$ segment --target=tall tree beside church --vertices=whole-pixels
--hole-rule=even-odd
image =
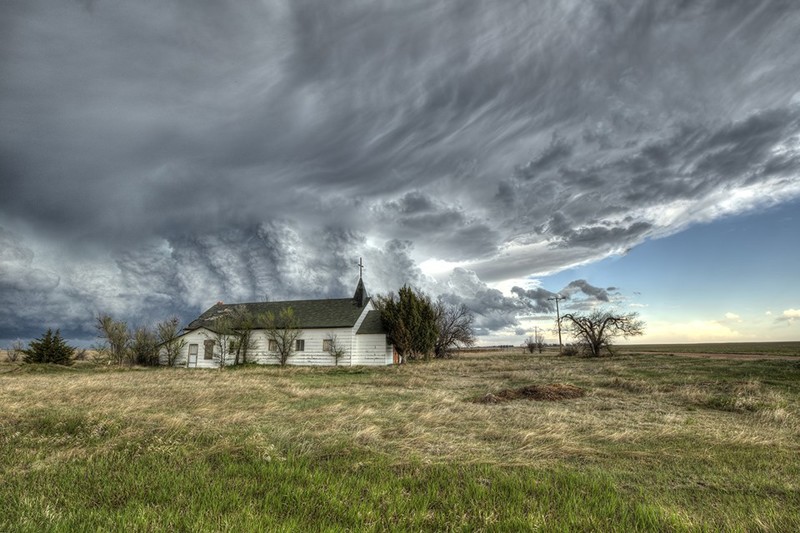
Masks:
[[[386,296],[378,296],[376,300],[376,306],[380,312],[382,321],[388,336],[403,360],[422,358],[426,360],[432,355],[439,335],[436,309],[430,298],[420,291],[405,285],[396,294],[392,293]]]

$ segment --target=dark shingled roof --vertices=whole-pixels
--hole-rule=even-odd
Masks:
[[[367,314],[364,320],[358,329],[357,334],[381,334],[386,333],[381,319],[380,312],[376,310],[370,310]]]
[[[353,327],[364,309],[364,305],[359,305],[351,298],[338,299],[263,302],[234,304],[217,304],[206,311],[188,325],[185,330],[193,330],[203,327],[213,330],[216,319],[232,312],[235,307],[243,306],[256,317],[265,315],[268,311],[276,315],[284,308],[291,307],[299,322],[300,328],[306,329],[323,328]],[[263,324],[256,323],[256,328],[263,328]],[[368,300],[362,303],[366,304]]]

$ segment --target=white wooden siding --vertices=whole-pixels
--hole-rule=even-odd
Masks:
[[[287,361],[287,365],[318,366],[332,366],[336,364],[335,358],[329,353],[323,350],[323,341],[336,334],[337,343],[345,352],[338,362],[338,366],[371,365],[383,365],[392,364],[391,350],[384,334],[356,335],[357,332],[368,312],[375,309],[370,300],[352,328],[333,328],[305,329],[298,338],[305,340],[305,348],[303,352],[294,351]],[[215,340],[215,333],[203,328],[184,333],[181,338],[186,342],[177,361],[176,366],[187,366],[189,344],[198,344],[198,353],[196,361],[192,360],[189,367],[206,368],[218,368],[219,347],[215,346],[214,352],[217,357],[210,360],[204,359],[204,340]],[[279,357],[277,353],[268,351],[268,338],[264,330],[255,330],[252,335],[253,347],[248,352],[247,361],[262,364],[279,364]],[[232,364],[235,356],[228,353],[225,364]],[[166,365],[166,355],[161,354],[161,364]]]
[[[386,346],[386,336],[383,334],[363,334],[356,336],[356,345],[352,353],[353,365],[385,365],[387,347]]]
[[[211,359],[204,359],[204,342],[207,340],[215,340],[215,334],[209,330],[201,328],[184,334],[180,337],[186,342],[174,366],[179,366],[186,367],[190,344],[198,344],[198,351],[196,361],[193,359],[190,363],[189,367],[204,368],[218,368],[219,347],[215,345],[214,350],[215,357]],[[162,352],[160,356],[160,363],[165,366],[167,362],[166,355]],[[226,364],[232,364],[234,359],[234,355],[226,355]]]
[[[336,335],[338,345],[345,350],[345,354],[339,361],[339,365],[349,365],[353,333],[351,328],[332,328],[328,329],[304,329],[302,333],[298,338],[305,340],[305,348],[303,352],[294,351],[287,361],[287,365],[317,366],[334,365],[336,360],[331,354],[323,350],[323,341],[332,335]],[[279,364],[279,354],[268,350],[268,338],[264,330],[256,330],[253,337],[256,341],[254,350],[249,351],[248,359],[261,364]]]

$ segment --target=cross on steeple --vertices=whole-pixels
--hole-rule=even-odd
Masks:
[[[363,275],[364,263],[363,265],[363,260],[360,256],[359,261],[357,264],[359,267],[359,279],[361,279]]]
[[[355,293],[353,297],[354,301],[358,307],[363,307],[368,300],[367,294],[364,285],[362,277],[363,273],[364,266],[362,258],[359,258],[359,262],[357,264],[359,268],[359,278]]]

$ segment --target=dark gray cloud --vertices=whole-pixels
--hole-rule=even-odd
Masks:
[[[516,170],[516,174],[521,178],[527,180],[536,178],[542,172],[550,169],[557,165],[559,162],[566,161],[573,152],[572,146],[562,138],[558,137],[554,134],[550,145],[540,154],[533,160]]]
[[[582,303],[590,302],[610,303],[610,297],[609,290],[591,285],[585,280],[581,279],[570,282],[565,288],[560,291],[560,294],[568,299],[572,305],[575,305],[576,300],[581,301],[575,296],[584,296]]]
[[[386,236],[419,242],[423,252],[445,260],[457,261],[489,256],[496,252],[500,241],[499,233],[480,220],[470,217],[463,208],[446,204],[415,190],[396,200],[390,201],[373,209],[378,223],[378,228],[386,228]]]
[[[376,247],[365,244],[363,236],[336,229],[322,228],[314,235],[300,233],[289,225],[274,222],[242,229],[231,229],[204,236],[193,235],[157,242],[128,251],[118,251],[104,259],[88,258],[60,268],[60,274],[43,266],[50,260],[41,258],[6,231],[0,230],[0,325],[6,338],[37,336],[41,327],[59,327],[75,338],[90,339],[94,334],[93,323],[98,313],[111,313],[135,324],[148,324],[174,313],[187,320],[218,301],[237,302],[347,296],[354,291],[358,277],[357,258],[362,255],[367,266],[363,276],[371,294],[384,293],[406,284],[421,286],[424,281],[422,273],[410,257],[411,246],[409,242],[391,241]]]
[[[559,294],[541,288],[529,289],[528,290],[515,286],[510,290],[514,294],[536,313],[549,313],[555,311],[555,302],[550,300]]]
[[[356,257],[365,257],[373,291],[389,290],[407,282],[430,286],[420,265],[429,258],[460,263],[464,271],[453,272],[453,287],[441,291],[487,307],[483,328],[512,324],[522,298],[498,295],[479,284],[552,272],[632,248],[644,240],[674,233],[692,224],[785,201],[800,194],[800,32],[800,6],[790,0],[761,2],[594,2],[590,6],[560,2],[324,2],[320,0],[247,2],[8,0],[0,6],[0,230],[0,304],[13,307],[26,302],[26,310],[1,311],[0,339],[46,322],[90,332],[92,313],[101,307],[136,320],[169,312],[190,313],[215,300],[325,296],[350,292]]]
[[[441,292],[440,297],[447,302],[458,305],[463,304],[472,311],[475,316],[474,324],[478,335],[486,335],[490,332],[517,325],[519,316],[531,312],[528,303],[520,299],[505,296],[500,290],[491,288],[481,281],[474,272],[460,268],[455,268],[444,286],[435,287],[433,292]]]
[[[594,286],[582,279],[572,281],[558,292],[552,292],[540,287],[527,290],[517,286],[512,288],[511,292],[518,297],[530,311],[529,315],[556,314],[555,297],[564,298],[560,305],[562,310],[577,311],[589,309],[598,305],[608,304],[620,296],[619,289],[612,287],[606,289]]]
[[[562,297],[561,310],[579,311],[589,309],[598,305],[609,304],[620,295],[619,290],[613,287],[606,289],[594,286],[584,280],[574,280],[559,291],[553,292],[541,287],[526,289],[516,286],[511,289],[512,296],[506,296],[501,291],[492,288],[478,278],[475,272],[460,268],[455,268],[445,283],[432,287],[431,292],[440,293],[441,298],[449,303],[466,305],[475,315],[475,324],[480,335],[487,335],[491,332],[509,328],[519,329],[519,319],[530,318],[555,318],[556,311],[555,296]]]

